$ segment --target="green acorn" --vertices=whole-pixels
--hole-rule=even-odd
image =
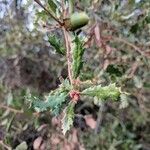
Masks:
[[[76,12],[74,13],[70,16],[71,17],[64,20],[64,21],[66,29],[70,31],[74,31],[88,24],[89,20],[89,19],[88,15],[84,12],[79,12],[81,13]]]

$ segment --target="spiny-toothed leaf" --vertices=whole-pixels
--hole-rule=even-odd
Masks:
[[[53,46],[54,47],[57,53],[64,55],[65,53],[65,49],[58,38],[54,35],[48,37],[49,39],[49,41],[52,47]]]
[[[83,46],[83,42],[76,36],[74,42],[75,46],[73,50],[73,67],[72,65],[73,73],[73,77],[76,78],[79,76],[80,72],[81,68],[82,70],[83,64],[83,60],[82,59],[85,49]]]
[[[64,112],[64,116],[61,122],[62,122],[62,131],[64,135],[65,135],[68,130],[70,130],[71,126],[72,127],[75,114],[74,113],[74,108],[75,104],[72,102],[70,102],[68,106],[66,108]]]
[[[58,95],[56,96],[58,97],[52,98],[50,94],[47,98],[47,102],[48,100],[50,105],[51,110],[54,115],[58,115],[59,114],[62,107],[62,105],[65,101],[67,96],[67,93],[62,93]]]
[[[94,97],[98,100],[105,100],[110,99],[116,101],[114,100],[118,100],[121,93],[121,92],[120,88],[116,87],[116,85],[114,84],[110,84],[110,85],[103,87],[100,85],[94,86],[86,89],[82,91],[82,94],[87,95],[93,97]]]
[[[74,88],[73,87],[70,83],[69,80],[65,79],[66,80],[62,79],[60,80],[62,84],[58,87],[63,91],[69,92],[70,91]]]
[[[52,114],[57,115],[58,115],[64,102],[65,102],[67,95],[67,93],[65,92],[61,93],[59,93],[51,94],[51,93],[47,96],[45,101],[40,100],[37,98],[32,99],[31,104],[31,105],[36,111],[41,112],[48,110],[51,110],[52,112]]]

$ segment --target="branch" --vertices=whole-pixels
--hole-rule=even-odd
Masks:
[[[72,85],[73,81],[72,76],[71,61],[71,47],[68,37],[69,36],[68,33],[64,27],[63,26],[63,31],[64,35],[66,48],[67,52],[66,54],[67,56],[66,55],[67,59],[68,71],[68,73],[69,79]]]
[[[67,11],[65,7],[65,1],[63,0],[61,2],[62,12],[62,16],[64,20],[67,15]]]
[[[2,105],[0,105],[1,110],[2,109],[9,110],[11,112],[18,114],[23,114],[25,112],[21,109],[22,110],[18,110],[14,108],[8,106]],[[36,112],[32,114],[35,116],[39,116],[39,113]]]
[[[0,141],[0,145],[2,146],[7,150],[12,150],[11,147],[10,147],[7,145],[2,141]]]
[[[41,0],[34,0],[37,4],[41,6],[50,16],[52,18],[62,26],[63,24],[63,23],[59,21],[59,19],[54,16],[48,9],[46,9],[40,1]]]
[[[0,105],[0,108],[8,110],[12,112],[22,114],[23,112],[23,110],[17,110],[8,106]]]
[[[140,49],[140,48],[133,44],[124,39],[119,38],[115,37],[112,37],[112,39],[116,40],[114,41],[119,41],[124,43],[135,49],[135,51],[136,51],[142,55],[146,57],[150,58],[150,56],[148,55]]]
[[[95,134],[96,134],[100,133],[101,129],[102,121],[103,121],[104,113],[106,108],[104,107],[106,107],[105,104],[106,103],[102,103],[99,109],[98,115],[97,122],[95,130]]]

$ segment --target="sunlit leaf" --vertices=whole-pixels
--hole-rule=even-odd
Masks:
[[[99,100],[106,100],[110,99],[115,101],[118,100],[121,93],[121,92],[120,88],[116,87],[116,85],[114,84],[110,84],[110,85],[102,87],[101,85],[94,86],[86,89],[83,91],[82,90],[82,94],[93,97],[97,98]]]

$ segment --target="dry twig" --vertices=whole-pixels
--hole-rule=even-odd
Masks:
[[[150,58],[150,55],[147,54],[138,47],[132,43],[131,43],[124,39],[115,37],[112,37],[112,39],[116,40],[114,41],[122,42],[135,49],[135,51],[136,51],[142,55],[146,57]]]
[[[0,105],[0,108],[8,110],[15,113],[22,114],[23,112],[23,110],[19,110],[12,108],[8,106],[2,105]]]
[[[0,145],[6,149],[7,150],[12,150],[12,148],[7,145],[2,141],[0,141]]]
[[[102,121],[103,121],[104,113],[106,108],[105,103],[102,103],[99,109],[98,115],[97,122],[95,130],[95,134],[96,134],[100,133],[101,129]]]

